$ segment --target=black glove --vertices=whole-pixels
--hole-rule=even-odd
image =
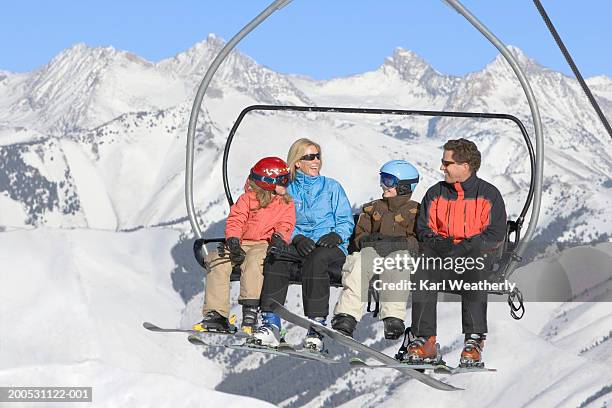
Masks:
[[[371,233],[373,234],[364,235],[359,238],[359,248],[367,247],[368,246],[372,246],[371,243],[378,241],[382,239],[383,235],[379,233]]]
[[[440,256],[444,256],[448,255],[453,248],[453,238],[449,237],[444,237],[437,235],[432,235],[424,238],[423,242],[432,249]]]
[[[267,254],[268,254],[272,251],[281,252],[286,252],[287,250],[288,245],[287,244],[281,235],[277,233],[275,233],[271,236],[269,245],[267,250]]]
[[[341,237],[335,232],[332,231],[320,237],[316,244],[318,246],[324,247],[327,248],[332,248],[336,247],[342,243],[343,241]]]
[[[217,246],[217,250],[219,257],[223,258],[227,255],[226,250],[225,244],[224,242],[220,242]]]
[[[471,253],[475,256],[475,252],[479,252],[480,250],[479,246],[476,241],[469,238],[465,238],[459,243],[453,246],[452,250],[450,252],[449,256],[456,257],[464,257]]]
[[[241,264],[245,259],[246,253],[241,247],[239,238],[235,237],[231,237],[226,240],[227,247],[230,253],[229,257],[233,264]]]
[[[405,236],[390,236],[384,235],[381,237],[381,241],[390,242],[407,242],[407,240]]]
[[[305,257],[309,255],[316,247],[316,246],[313,240],[298,233],[294,238],[292,242],[295,247],[296,247],[297,251],[300,256]]]

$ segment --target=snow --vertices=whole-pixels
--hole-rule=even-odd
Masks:
[[[109,195],[107,191],[103,180],[91,162],[83,153],[80,146],[73,142],[65,140],[61,143],[63,151],[70,167],[78,168],[81,170],[73,175],[77,186],[81,204],[87,220],[88,227],[95,229],[105,229],[114,230],[117,226],[117,221],[112,204],[109,199]]]
[[[221,379],[221,372],[215,364],[201,357],[199,350],[187,342],[184,335],[152,333],[142,328],[142,321],[153,320],[159,325],[178,326],[183,303],[172,287],[169,274],[173,267],[170,249],[177,239],[177,231],[158,229],[127,233],[116,233],[91,230],[38,230],[5,232],[0,234],[2,281],[0,288],[0,347],[2,351],[0,362],[0,383],[4,386],[93,386],[93,406],[108,407],[140,406],[147,407],[189,407],[205,402],[211,406],[269,406],[252,399],[214,392],[213,387]]]
[[[26,227],[26,222],[27,216],[20,202],[10,198],[6,192],[3,192],[0,196],[0,207],[2,210],[0,213],[0,225],[10,226],[15,227]]]

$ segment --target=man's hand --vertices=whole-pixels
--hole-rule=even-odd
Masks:
[[[481,251],[480,242],[478,239],[466,238],[459,243],[453,246],[452,250],[450,252],[449,256],[458,257],[464,257],[469,254],[473,254],[473,256],[477,255]]]
[[[449,254],[453,248],[453,238],[449,237],[443,237],[439,235],[431,235],[424,238],[423,241],[426,246],[428,246],[440,256],[445,256]]]

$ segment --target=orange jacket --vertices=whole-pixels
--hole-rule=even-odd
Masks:
[[[417,235],[420,241],[430,236],[452,237],[455,244],[467,238],[494,245],[504,241],[506,232],[506,213],[504,201],[497,188],[473,174],[465,182],[450,184],[442,181],[429,188],[422,202],[417,222]]]
[[[281,196],[275,196],[267,207],[258,209],[259,205],[255,191],[249,190],[240,196],[236,203],[231,206],[229,215],[226,222],[225,238],[237,237],[243,240],[269,240],[273,233],[279,233],[288,242],[290,242],[296,221],[295,208],[293,201],[287,204]]]

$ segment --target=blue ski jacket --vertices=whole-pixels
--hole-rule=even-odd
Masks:
[[[296,211],[296,223],[292,238],[299,234],[306,236],[316,242],[320,237],[332,231],[336,232],[343,240],[339,248],[347,255],[348,241],[354,229],[354,221],[350,203],[342,187],[336,180],[319,175],[315,177],[309,176],[298,170],[295,178],[289,185],[287,190],[294,200]]]

